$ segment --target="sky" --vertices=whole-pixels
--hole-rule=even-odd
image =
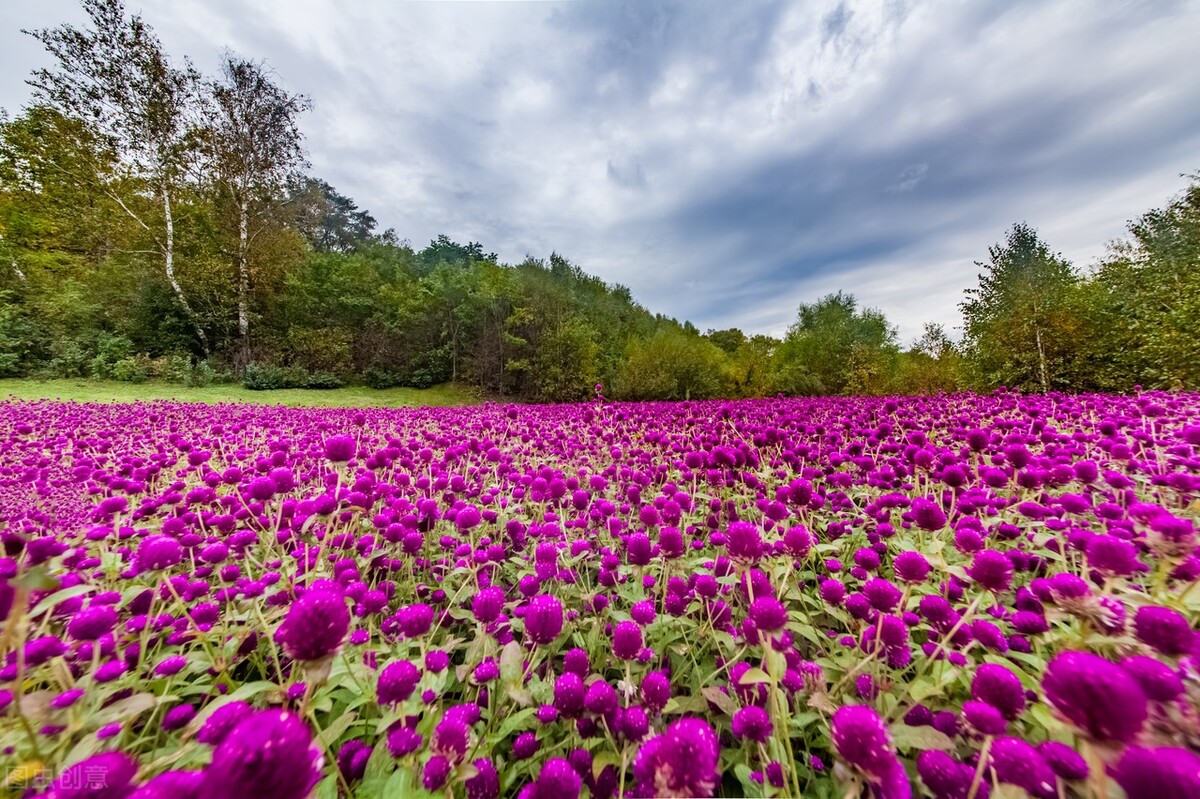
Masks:
[[[419,249],[439,234],[479,243],[509,264],[555,252],[608,282],[625,284],[649,310],[692,322],[702,330],[736,326],[749,333],[784,334],[800,305],[841,289],[887,314],[905,344],[919,336],[924,322],[939,322],[956,338],[962,328],[958,305],[993,246],[1016,221],[1032,224],[1049,246],[1083,270],[1095,264],[1132,219],[1171,200],[1200,168],[1200,87],[1193,54],[1200,37],[1200,0],[969,0],[856,2],[745,0],[480,2],[365,0],[126,0],[155,29],[169,54],[215,74],[224,51],[267,62],[283,87],[310,96],[314,108],[302,121],[310,169]],[[50,62],[39,43],[19,31],[85,21],[77,1],[0,2],[0,106],[15,114],[30,99],[25,77]]]

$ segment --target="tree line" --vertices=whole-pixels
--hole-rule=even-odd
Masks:
[[[829,394],[911,394],[1011,386],[1037,391],[1200,387],[1200,182],[1195,175],[1181,194],[1130,224],[1128,238],[1111,246],[1099,265],[1082,271],[1055,254],[1028,224],[1017,224],[993,247],[961,305],[964,334],[957,341],[938,325],[927,325],[921,339],[903,346],[885,315],[840,292],[800,306],[795,322],[781,339],[732,329],[705,331],[645,309],[624,286],[604,283],[557,253],[506,265],[481,245],[440,237],[417,250],[306,168],[300,122],[311,102],[284,89],[265,65],[227,53],[218,76],[203,76],[187,61],[174,64],[149,26],[117,0],[82,0],[90,25],[29,31],[52,55],[53,67],[32,73],[33,102],[13,118],[0,114],[0,376],[88,377],[197,383],[237,379],[250,387],[427,386],[448,381],[476,387],[483,395],[529,401],[572,401],[593,396],[599,383],[608,397],[634,400]]]

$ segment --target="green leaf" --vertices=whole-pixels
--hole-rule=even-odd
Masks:
[[[56,592],[40,600],[29,613],[30,618],[35,618],[60,603],[76,597],[94,593],[95,587],[86,584],[73,586]]]
[[[736,702],[727,694],[722,691],[719,687],[713,686],[709,686],[702,689],[702,694],[704,698],[710,701],[726,714],[731,716],[735,714],[739,708]]]
[[[317,799],[337,799],[338,793],[338,779],[337,775],[331,775],[320,782],[317,788],[316,795]]]
[[[357,718],[357,713],[353,712],[346,712],[341,715],[330,724],[322,730],[318,736],[318,740],[324,748],[332,748],[335,743]]]
[[[756,668],[751,668],[742,674],[738,680],[739,685],[751,685],[771,682],[771,677],[763,670]]]
[[[44,566],[37,566],[14,578],[8,582],[15,587],[24,588],[30,591],[44,591],[57,589],[60,583]]]
[[[523,673],[523,655],[519,642],[511,641],[503,647],[500,660],[501,679],[507,683],[519,683]]]
[[[954,741],[947,735],[932,727],[926,726],[913,727],[906,725],[901,721],[893,724],[889,729],[896,747],[903,750],[932,750],[953,751],[955,746]]]
[[[117,701],[97,711],[89,716],[89,722],[97,728],[102,727],[110,723],[118,721],[125,722],[133,719],[156,706],[168,697],[158,697],[148,693],[138,693]]]

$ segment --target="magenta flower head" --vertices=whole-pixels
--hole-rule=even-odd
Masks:
[[[411,661],[404,660],[391,663],[384,667],[379,675],[377,683],[377,697],[380,705],[393,705],[407,700],[413,693],[422,675],[419,670]]]
[[[178,564],[182,561],[183,556],[181,547],[178,541],[166,535],[152,535],[143,540],[137,550],[136,561],[138,568],[143,571],[156,571],[166,569]]]
[[[729,527],[726,538],[727,550],[730,558],[742,564],[753,564],[758,562],[766,550],[759,530],[756,525],[746,522],[732,522]]]
[[[913,500],[911,510],[913,521],[920,528],[927,531],[936,531],[942,529],[946,524],[947,518],[945,513],[937,502],[926,498],[917,498]]]
[[[218,745],[240,722],[254,714],[254,710],[248,703],[241,701],[233,701],[219,707],[208,716],[195,736],[198,741],[214,746]]]
[[[333,590],[311,589],[292,604],[284,620],[275,632],[275,640],[292,660],[303,662],[316,662],[330,658],[339,650],[348,633],[351,621],[349,609],[341,594]]]
[[[966,571],[973,580],[985,589],[994,593],[1002,593],[1010,587],[1014,568],[1009,558],[999,551],[986,549],[977,553],[971,564]]]
[[[808,555],[815,543],[813,536],[805,526],[799,525],[790,528],[784,533],[783,542],[786,551],[795,558],[802,559]]]
[[[551,643],[561,634],[564,622],[562,605],[557,598],[549,594],[541,594],[533,597],[527,606],[524,619],[527,638],[533,643],[541,645],[547,645]]]
[[[732,721],[732,732],[736,737],[760,743],[767,741],[771,736],[774,728],[767,710],[753,705],[739,709],[734,715]]]
[[[1057,795],[1057,776],[1045,760],[1034,747],[1022,740],[1015,738],[1005,737],[994,740],[990,755],[990,763],[997,782],[1021,787],[1031,795],[1040,799],[1054,799]]]
[[[755,599],[751,605],[749,615],[759,630],[766,632],[777,632],[784,629],[788,622],[788,615],[786,606],[778,600],[770,596],[760,596]]]
[[[616,625],[613,632],[613,653],[622,660],[632,660],[636,658],[642,647],[643,643],[641,628],[635,621],[623,621]]]
[[[970,786],[973,780],[975,769],[954,759],[951,755],[939,750],[927,750],[920,753],[916,762],[918,774],[922,782],[937,799],[964,799],[968,795]],[[987,782],[980,785],[981,790],[976,794],[981,798],[986,796]]]
[[[1048,664],[1041,684],[1046,699],[1060,714],[1093,740],[1130,743],[1140,731],[1148,715],[1147,697],[1137,682],[1125,669],[1097,655],[1081,652],[1066,652],[1058,655]]]
[[[634,772],[638,795],[648,797],[711,797],[719,783],[718,765],[720,749],[716,732],[708,723],[700,719],[688,717],[678,720],[667,727],[662,734],[650,739],[641,746],[634,764]]]
[[[643,679],[640,688],[641,699],[645,706],[656,712],[661,712],[666,706],[671,697],[670,682],[666,675],[658,671],[648,673]]]
[[[1185,617],[1181,614],[1170,609],[1156,606],[1144,606],[1138,609],[1134,619],[1134,629],[1138,640],[1164,654],[1174,656],[1182,655],[1190,652],[1197,636]]]
[[[495,621],[503,611],[506,598],[503,589],[495,586],[491,586],[480,590],[472,600],[472,613],[477,621],[484,624],[489,624]]]
[[[551,758],[542,767],[528,795],[532,799],[578,799],[582,788],[582,782],[580,776],[571,765],[569,761],[563,758]],[[526,797],[526,793],[522,792],[522,797]]]
[[[326,459],[334,463],[346,463],[355,456],[357,449],[357,443],[351,435],[339,435],[331,437],[325,442],[324,453]]]
[[[972,680],[971,693],[974,699],[988,704],[1000,711],[1007,720],[1015,720],[1025,708],[1026,702],[1025,692],[1018,677],[1010,670],[1003,666],[989,663],[979,666]]]
[[[428,632],[432,627],[434,616],[434,609],[426,603],[417,603],[401,608],[394,617],[401,632],[408,638],[417,638]]]
[[[1184,692],[1184,686],[1180,674],[1168,665],[1150,656],[1138,655],[1123,659],[1120,664],[1139,684],[1150,699],[1157,702],[1170,702]]]
[[[117,612],[111,605],[97,605],[81,611],[72,617],[67,626],[67,634],[72,638],[79,641],[94,641],[113,630],[117,621]]]
[[[57,799],[125,799],[133,790],[132,782],[138,771],[138,763],[127,755],[113,751],[92,756],[65,769],[53,784],[47,796]]]
[[[472,761],[477,775],[465,781],[467,799],[498,799],[500,792],[499,774],[492,761],[487,758],[480,758]]]
[[[254,796],[263,799],[305,799],[320,779],[323,757],[308,728],[299,717],[284,711],[269,710],[257,713],[239,723],[214,750],[212,762],[204,771],[203,796],[210,797]]]
[[[1088,565],[1107,575],[1124,577],[1133,574],[1139,565],[1137,549],[1133,543],[1110,535],[1093,536],[1086,546]]]
[[[1189,799],[1200,796],[1200,757],[1184,748],[1168,747],[1152,748],[1130,747],[1115,766],[1110,769],[1110,775],[1125,791],[1128,799]]]
[[[832,739],[839,755],[845,762],[861,771],[874,783],[882,782],[898,761],[887,728],[874,710],[866,706],[842,706],[832,716],[831,731]]]
[[[931,570],[931,566],[926,558],[919,552],[910,550],[899,553],[893,561],[893,567],[896,577],[905,582],[915,584],[923,582],[928,576]]]

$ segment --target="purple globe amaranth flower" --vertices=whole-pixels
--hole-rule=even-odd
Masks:
[[[661,672],[655,671],[644,676],[640,688],[640,694],[643,704],[655,712],[661,712],[666,706],[671,697],[670,684],[669,678]]]
[[[423,736],[415,730],[407,727],[398,726],[388,732],[386,743],[389,752],[396,758],[402,758],[420,749],[424,741]]]
[[[67,635],[78,641],[94,641],[113,631],[116,625],[118,617],[116,609],[108,605],[95,605],[75,614],[67,624]]]
[[[1057,778],[1055,773],[1034,747],[1022,740],[1010,737],[994,739],[990,752],[990,766],[997,782],[1004,784],[1011,784],[1022,788],[1038,799],[1055,799],[1057,795]]]
[[[787,608],[783,603],[771,596],[759,596],[751,603],[749,616],[758,629],[767,632],[777,632],[784,629],[788,622]]]
[[[427,791],[436,792],[444,786],[452,771],[452,766],[448,759],[441,755],[434,755],[425,765],[422,772],[422,783]]]
[[[893,568],[896,578],[908,583],[917,584],[925,581],[932,568],[927,559],[919,552],[910,550],[899,553],[893,561]]]
[[[752,565],[756,563],[763,557],[765,550],[760,531],[756,525],[746,522],[732,522],[729,527],[726,538],[726,547],[730,558],[739,563]]]
[[[420,670],[408,660],[392,662],[384,667],[380,673],[377,682],[377,697],[380,705],[392,705],[405,701],[411,696],[420,680],[421,676]]]
[[[1169,747],[1150,748],[1130,747],[1115,766],[1109,768],[1109,772],[1114,781],[1126,792],[1127,799],[1192,799],[1200,795],[1200,756],[1183,748]]]
[[[431,629],[434,618],[434,610],[429,604],[417,603],[401,608],[394,616],[397,626],[406,638],[417,638],[427,633]]]
[[[1119,665],[1131,674],[1151,700],[1162,703],[1172,701],[1184,692],[1184,686],[1180,674],[1173,668],[1152,657],[1141,655],[1124,658]]]
[[[1124,577],[1133,574],[1139,565],[1137,548],[1132,542],[1109,535],[1093,537],[1087,544],[1086,553],[1089,566],[1107,575]]]
[[[337,435],[329,438],[324,444],[324,457],[332,463],[345,463],[352,459],[357,451],[357,443],[351,435]]]
[[[569,761],[563,758],[550,758],[542,767],[534,783],[530,786],[532,790],[529,795],[533,799],[578,799],[582,788],[582,780]]]
[[[336,758],[339,771],[348,783],[356,782],[364,776],[367,763],[372,752],[372,748],[364,742],[358,739],[350,739],[339,748]]]
[[[760,743],[769,739],[773,732],[773,726],[768,712],[762,708],[752,705],[739,709],[732,718],[732,733],[737,737]]]
[[[137,550],[136,561],[138,568],[144,571],[156,571],[166,569],[179,564],[183,558],[182,548],[177,540],[165,535],[154,535],[144,538]]]
[[[1007,724],[1004,716],[998,709],[987,703],[971,700],[963,704],[963,717],[972,728],[982,735],[989,736],[1001,735],[1005,731]]]
[[[985,549],[976,554],[971,564],[966,570],[968,575],[978,584],[987,590],[997,594],[1007,591],[1011,584],[1014,567],[1008,557],[1003,553],[995,550]]]
[[[292,604],[284,620],[276,630],[274,637],[289,658],[302,662],[314,662],[324,660],[336,654],[347,636],[351,621],[350,612],[341,594],[332,590],[310,589]]]
[[[472,601],[472,612],[476,620],[485,624],[489,624],[495,621],[503,611],[506,598],[503,589],[494,586],[480,589]]]
[[[939,750],[926,750],[918,755],[916,763],[919,777],[936,799],[966,799],[974,777],[975,769],[954,759],[951,755]],[[980,784],[977,797],[986,797],[988,793],[988,785],[986,781]]]
[[[636,659],[643,645],[642,631],[639,625],[631,620],[617,623],[613,631],[613,653],[622,660],[631,660]]]
[[[167,771],[154,777],[128,795],[128,799],[202,799],[202,790],[204,775],[202,771]]]
[[[321,749],[314,741],[309,729],[299,717],[285,711],[269,710],[257,713],[241,721],[214,750],[211,763],[204,771],[202,792],[206,799],[215,799],[236,796],[252,796],[264,799],[305,799],[320,779],[323,760]]]
[[[553,693],[553,705],[562,714],[568,716],[578,715],[583,709],[587,689],[581,677],[573,672],[566,672],[558,677],[555,683]]]
[[[793,557],[799,559],[805,559],[815,544],[815,538],[804,525],[797,525],[788,529],[784,534],[782,539],[785,550]]]
[[[524,618],[526,635],[531,642],[540,645],[546,645],[552,643],[562,632],[564,620],[562,603],[554,596],[549,594],[540,594],[533,597],[527,605]]]
[[[662,734],[648,740],[640,748],[634,763],[634,775],[639,795],[647,797],[712,797],[719,781],[718,766],[720,750],[717,734],[710,725],[701,719],[687,717],[670,724]]]
[[[1147,697],[1134,678],[1122,668],[1099,656],[1082,652],[1066,652],[1058,655],[1048,664],[1042,680],[1042,688],[1047,700],[1059,713],[1093,740],[1130,743],[1140,731],[1148,715]]]
[[[499,775],[492,761],[488,758],[478,758],[472,762],[477,775],[465,781],[467,799],[498,799],[500,792],[500,784]]]
[[[833,715],[831,723],[831,737],[841,759],[860,770],[873,782],[881,782],[896,761],[896,753],[886,726],[874,710],[867,706],[854,705],[840,707]]]
[[[1139,608],[1134,618],[1134,630],[1139,641],[1166,655],[1177,656],[1190,652],[1196,640],[1196,635],[1185,617],[1181,614],[1170,609],[1157,606],[1144,606]]]
[[[1080,781],[1086,779],[1089,773],[1089,769],[1086,760],[1077,752],[1068,745],[1054,741],[1045,741],[1038,745],[1037,750],[1051,768],[1060,778],[1070,781]]]
[[[913,500],[911,510],[913,521],[919,528],[932,532],[942,529],[946,525],[947,519],[946,514],[938,503],[927,498],[920,497]]]
[[[1015,720],[1025,708],[1026,702],[1025,692],[1017,675],[1004,666],[989,663],[979,666],[972,680],[971,695],[975,700],[987,703],[1001,712],[1006,720]]]
[[[55,799],[125,799],[133,790],[132,782],[139,768],[137,761],[123,753],[109,752],[93,756],[66,768],[57,778],[46,795]]]
[[[529,731],[520,733],[514,741],[512,750],[514,759],[518,760],[522,760],[530,758],[538,751],[539,743],[535,733]]]

